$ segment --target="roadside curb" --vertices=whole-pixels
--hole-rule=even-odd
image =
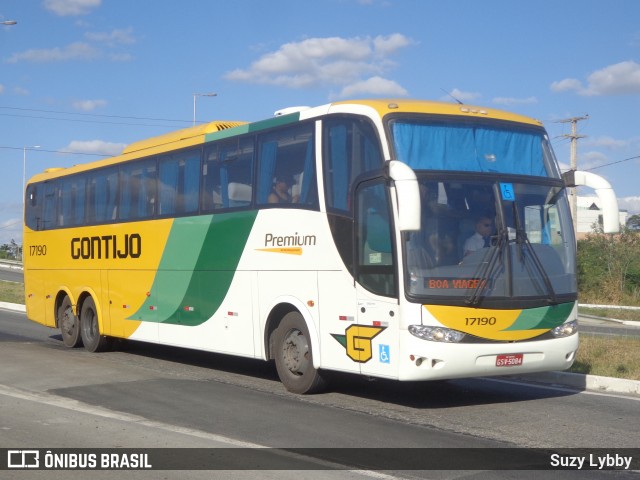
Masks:
[[[24,312],[26,312],[26,307],[25,305],[9,303],[5,302],[0,302],[0,308],[10,310]]]
[[[554,386],[575,388],[581,390],[599,391],[603,392],[612,393],[633,394],[640,395],[640,381],[634,380],[616,378],[557,371],[543,372],[509,377],[533,382],[542,383]]]

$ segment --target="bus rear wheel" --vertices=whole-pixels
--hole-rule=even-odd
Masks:
[[[99,352],[104,351],[110,346],[110,338],[100,334],[97,310],[93,298],[89,297],[83,302],[80,315],[80,326],[82,341],[86,350],[93,352]]]
[[[313,358],[309,332],[302,316],[299,312],[290,312],[284,316],[275,333],[275,362],[278,375],[285,388],[291,392],[301,394],[308,394],[318,392],[325,388],[327,383],[325,379],[313,365]]]
[[[69,297],[65,296],[56,313],[58,325],[61,332],[64,345],[70,348],[75,348],[83,344],[80,331],[80,322],[78,317],[76,316]]]

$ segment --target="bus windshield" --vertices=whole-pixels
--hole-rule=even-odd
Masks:
[[[405,233],[406,286],[408,296],[418,301],[440,303],[510,308],[526,300],[530,306],[571,301],[576,298],[575,243],[566,194],[562,183],[556,180],[508,175],[464,174],[456,173],[418,172],[421,192],[422,213],[421,231]]]
[[[560,178],[556,161],[544,130],[536,128],[515,126],[511,124],[507,127],[500,123],[461,121],[454,122],[450,121],[436,120],[428,116],[392,118],[390,125],[396,158],[405,163],[415,170],[440,170],[513,174]]]

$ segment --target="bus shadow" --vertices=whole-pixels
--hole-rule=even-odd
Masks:
[[[512,403],[571,396],[586,390],[586,386],[568,387],[549,385],[509,378],[477,378],[414,382],[402,382],[384,379],[372,379],[361,375],[333,372],[324,372],[330,382],[328,388],[318,395],[337,395],[393,404],[414,409],[446,409],[460,407]],[[221,372],[267,381],[271,388],[279,389],[278,394],[298,396],[287,392],[280,382],[273,362],[222,354],[128,340],[119,340],[115,342],[113,350],[136,356],[212,371]],[[61,342],[60,334],[49,338]]]
[[[349,377],[339,374],[332,378],[332,391],[364,399],[391,403],[415,409],[444,409],[460,407],[523,402],[546,399],[559,398],[576,395],[587,387],[562,387],[542,384],[520,379],[485,377],[462,379],[413,382],[402,382],[383,379],[367,380],[366,378],[354,376]]]

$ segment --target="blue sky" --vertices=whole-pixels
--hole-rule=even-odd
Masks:
[[[533,2],[506,0],[270,0],[233,0],[0,0],[0,21],[17,20],[16,26],[0,26],[0,159],[3,175],[0,197],[0,242],[21,241],[22,185],[24,147],[41,146],[26,150],[26,177],[53,166],[67,166],[100,158],[89,154],[115,154],[130,142],[191,125],[193,118],[193,93],[216,93],[217,97],[197,97],[197,121],[265,119],[278,109],[296,105],[320,105],[336,99],[372,97],[402,97],[451,101],[445,90],[466,103],[501,108],[534,117],[545,122],[561,165],[569,165],[569,125],[557,120],[588,115],[590,119],[579,122],[578,165],[581,169],[593,168],[611,182],[624,209],[640,214],[640,157],[640,124],[640,3],[636,0],[540,0]]]

